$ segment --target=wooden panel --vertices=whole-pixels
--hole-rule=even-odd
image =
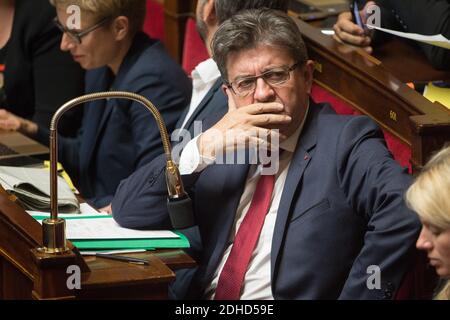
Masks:
[[[24,215],[24,211],[20,207],[13,203],[4,195],[0,193],[0,256],[14,266],[29,278],[32,279],[35,272],[34,265],[30,252],[31,248],[39,247],[42,241],[41,226],[32,218],[28,214]]]
[[[32,299],[31,293],[33,285],[33,282],[26,276],[15,268],[12,264],[2,258],[0,261],[0,283],[1,287],[0,298],[7,300],[14,300],[19,299],[28,300]]]
[[[181,63],[183,43],[184,43],[184,38],[186,22],[189,17],[195,17],[196,0],[164,0],[165,18],[165,44],[166,48],[170,54],[177,62]]]
[[[188,255],[182,250],[178,249],[172,250],[158,250],[153,254],[156,256],[167,265],[170,269],[175,270],[186,268],[191,268],[195,266],[196,262]]]

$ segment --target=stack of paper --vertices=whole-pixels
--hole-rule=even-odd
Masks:
[[[5,190],[12,194],[14,194],[25,209],[39,211],[50,211],[50,173],[47,169],[19,167],[10,167],[2,166],[0,169],[0,182]],[[80,212],[79,203],[77,199],[66,182],[60,177],[58,177],[58,211],[64,213],[69,213],[71,214]]]

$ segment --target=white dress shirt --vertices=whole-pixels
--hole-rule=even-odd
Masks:
[[[193,70],[191,74],[193,83],[193,90],[189,110],[186,116],[180,129],[184,128],[184,127],[189,119],[195,111],[208,92],[213,86],[215,82],[219,79],[221,75],[216,63],[213,59],[209,58],[209,59],[202,62]]]
[[[274,300],[271,287],[271,255],[272,239],[278,210],[281,197],[292,157],[296,148],[297,142],[302,130],[307,115],[307,111],[304,118],[294,134],[280,144],[280,147],[283,151],[280,156],[279,163],[279,168],[275,178],[275,183],[269,210],[265,218],[264,224],[247,269],[242,290],[240,299],[245,300]],[[262,165],[252,165],[247,176],[246,184],[237,209],[232,232],[230,234],[229,244],[224,253],[212,281],[207,288],[205,292],[206,299],[213,299],[220,274],[231,251],[235,236],[250,206],[253,195],[262,170]],[[200,156],[197,145],[197,138],[189,142],[184,149],[181,156],[179,165],[181,174],[188,174],[201,171],[209,165],[215,162],[213,159],[205,159]]]

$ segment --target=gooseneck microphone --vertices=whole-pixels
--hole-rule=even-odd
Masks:
[[[159,111],[149,100],[142,96],[137,94],[127,92],[115,91],[109,91],[84,95],[74,99],[66,103],[57,110],[52,119],[50,126],[50,181],[51,213],[50,218],[43,221],[43,248],[40,248],[41,251],[49,254],[54,254],[63,253],[68,251],[65,232],[65,220],[58,217],[57,171],[58,155],[58,150],[57,129],[59,120],[64,113],[78,105],[88,102],[99,100],[112,98],[133,100],[145,106],[155,118],[159,129],[164,149],[166,160],[166,180],[168,192],[168,210],[172,224],[174,229],[183,229],[194,225],[193,213],[191,200],[184,189],[177,165],[173,162],[171,153],[172,151],[169,136],[166,127]]]

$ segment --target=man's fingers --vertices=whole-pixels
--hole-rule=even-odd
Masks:
[[[15,130],[15,124],[8,120],[0,120],[0,129],[7,130]]]
[[[363,48],[368,54],[372,54],[373,50],[373,48],[369,46]]]
[[[254,126],[263,127],[269,127],[272,125],[285,125],[289,124],[292,120],[291,116],[280,114],[260,114],[258,115],[252,115],[249,119],[249,124]]]
[[[241,112],[245,112],[249,114],[254,115],[269,113],[280,113],[284,110],[284,106],[282,104],[274,102],[275,103],[259,103],[246,106],[239,109]]]
[[[340,30],[335,33],[342,41],[343,41],[350,44],[360,46],[368,46],[370,43],[371,39],[363,34],[363,35],[358,34],[354,34],[344,31]]]
[[[370,37],[367,37],[363,29],[352,21],[351,22],[351,17],[345,16],[340,16],[338,22],[334,25],[335,37],[344,42],[354,45],[365,47],[369,45],[371,41]]]
[[[359,26],[352,21],[348,20],[343,20],[337,24],[338,28],[337,28],[340,32],[349,34],[357,36],[363,36],[364,34],[364,30]]]

